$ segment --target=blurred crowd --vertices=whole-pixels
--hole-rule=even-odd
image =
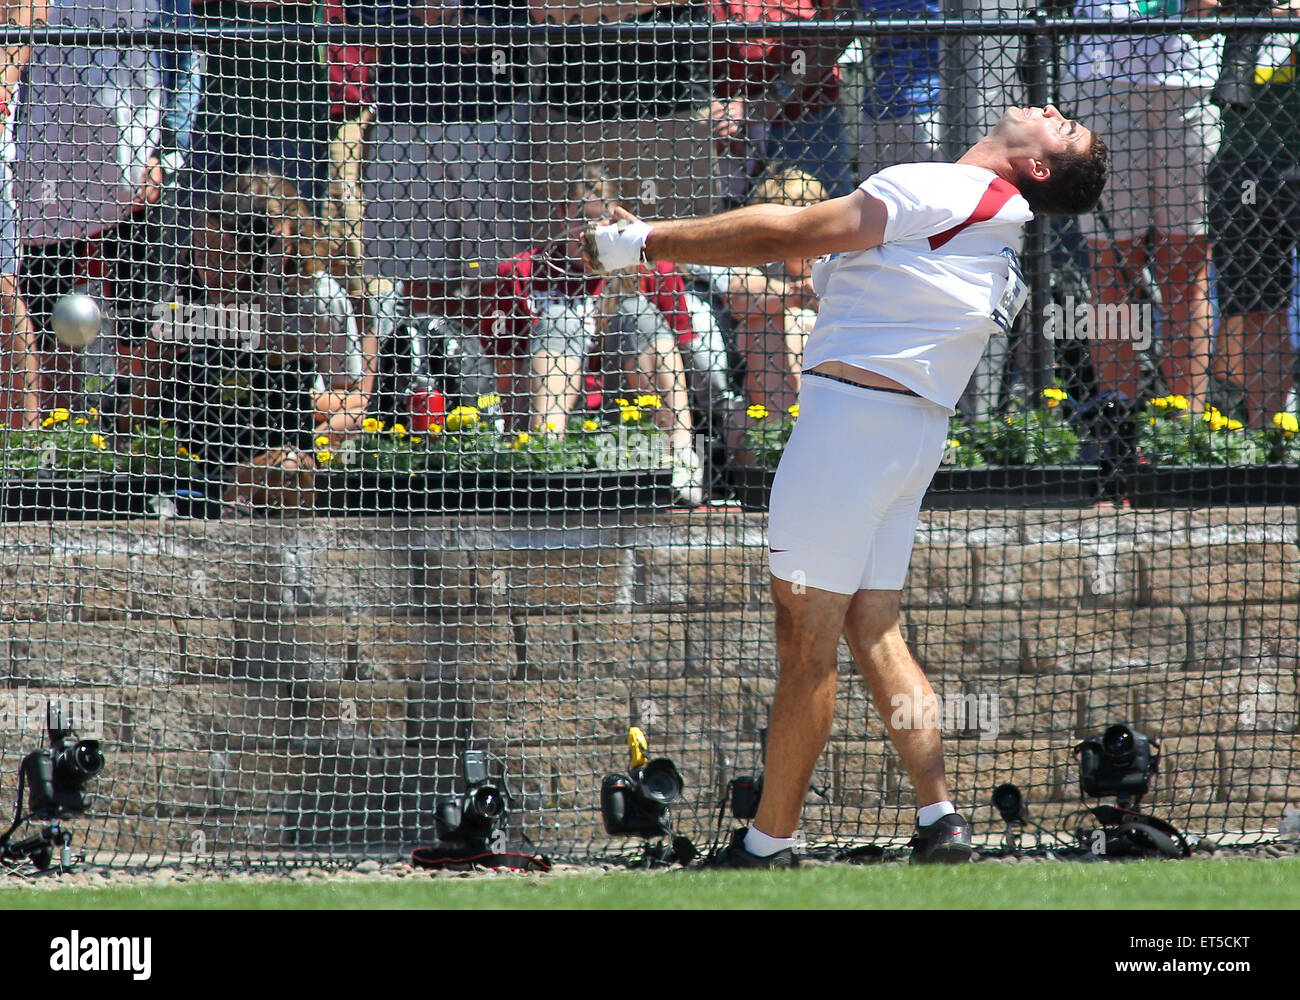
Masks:
[[[104,417],[123,433],[149,419],[189,420],[194,440],[237,488],[252,468],[305,471],[376,417],[399,420],[407,393],[457,393],[430,364],[430,334],[473,343],[503,432],[557,437],[626,395],[652,401],[650,418],[666,435],[678,500],[695,505],[724,488],[727,467],[752,464],[744,431],[761,414],[789,414],[799,398],[802,346],[818,311],[806,259],[739,269],[646,265],[633,274],[593,275],[581,251],[581,231],[619,205],[645,218],[691,215],[760,202],[803,205],[843,195],[883,165],[960,156],[955,107],[980,115],[1029,98],[1006,36],[975,50],[937,36],[782,35],[782,25],[816,20],[939,19],[939,0],[459,0],[7,0],[10,25],[121,29],[178,28],[165,44],[83,47],[40,43],[6,48],[0,84],[0,285],[7,426],[37,429],[53,409],[85,410],[88,384]],[[1116,157],[1102,207],[1075,227],[1052,229],[1052,267],[1078,303],[1154,306],[1154,345],[1103,333],[1057,354],[1079,396],[1132,406],[1151,394],[1180,393],[1196,412],[1212,406],[1257,428],[1293,405],[1295,253],[1300,236],[1300,107],[1295,33],[1254,40],[1243,102],[1221,100],[1224,35],[1209,33],[1216,1],[1081,3],[1053,8],[1098,20],[1098,33],[1057,45],[1044,72],[1064,110],[1102,132]],[[603,19],[642,25],[770,21],[772,36],[726,40],[706,33],[536,44],[505,29],[540,22],[592,22]],[[1018,389],[1027,349],[1005,335],[993,339],[961,406],[971,420],[997,411]],[[324,23],[401,28],[370,45],[316,45],[304,37],[185,37],[190,27],[304,25]],[[51,308],[68,291],[86,291],[102,304],[107,324],[95,345],[72,351],[51,335]],[[1186,35],[1106,35],[1105,23],[1174,14],[1197,20]],[[1280,19],[1300,15],[1300,0],[1270,10]],[[232,381],[254,405],[228,407]],[[954,72],[974,52],[999,56]]]

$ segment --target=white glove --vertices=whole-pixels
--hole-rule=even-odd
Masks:
[[[591,231],[591,244],[595,262],[602,272],[615,272],[634,267],[642,262],[644,246],[651,232],[651,226],[646,222],[624,220],[613,224],[595,226]]]

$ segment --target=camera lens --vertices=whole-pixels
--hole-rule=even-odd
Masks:
[[[1135,741],[1133,732],[1125,725],[1113,725],[1106,730],[1102,738],[1103,753],[1109,762],[1117,764],[1127,764],[1133,760],[1135,749]]]
[[[54,752],[54,770],[59,778],[76,787],[83,785],[86,781],[100,773],[104,766],[104,756],[100,750],[98,740],[82,740],[76,742],[73,746],[60,748]]]
[[[683,782],[674,765],[668,759],[659,759],[646,764],[640,777],[641,792],[648,798],[656,802],[666,804],[675,800],[682,794]]]
[[[992,800],[993,804],[1005,821],[1009,822],[1019,817],[1022,810],[1023,800],[1020,790],[1013,784],[1003,784],[994,789]]]
[[[504,805],[502,798],[495,788],[488,787],[479,787],[471,794],[468,812],[475,818],[490,819],[497,817],[502,813]]]

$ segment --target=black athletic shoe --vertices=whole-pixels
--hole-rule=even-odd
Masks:
[[[972,855],[969,826],[965,819],[957,813],[947,815],[925,827],[918,826],[909,845],[913,850],[910,862],[918,864],[936,863],[941,864],[956,864],[969,861]]]
[[[703,865],[707,868],[753,869],[771,869],[794,868],[799,867],[799,859],[789,847],[767,857],[758,857],[744,848],[744,839],[748,829],[740,828],[733,832],[730,843],[713,854]]]

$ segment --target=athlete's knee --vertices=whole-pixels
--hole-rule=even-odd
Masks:
[[[846,616],[845,629],[862,642],[877,642],[896,634],[901,637],[900,615],[901,591],[861,590],[854,595]]]

